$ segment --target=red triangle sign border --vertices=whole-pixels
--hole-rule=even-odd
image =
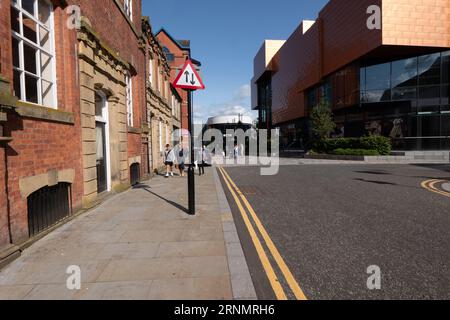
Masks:
[[[205,86],[194,65],[190,59],[187,59],[182,69],[179,73],[176,78],[172,83],[175,88],[185,89],[190,90],[204,90]],[[190,66],[200,83],[200,85],[190,86],[192,85],[179,85],[177,84],[180,79],[181,78],[188,67],[189,66]]]

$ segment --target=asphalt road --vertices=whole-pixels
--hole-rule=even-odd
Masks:
[[[450,299],[450,198],[421,188],[421,182],[430,179],[450,179],[450,166],[374,165],[302,165],[304,166],[282,166],[277,176],[261,176],[258,167],[238,167],[225,169],[250,202],[308,299]],[[273,299],[274,295],[236,205],[224,184],[259,298],[264,299]],[[372,265],[380,266],[382,276],[381,290],[367,290],[367,268]]]

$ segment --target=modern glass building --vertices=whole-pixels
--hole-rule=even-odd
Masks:
[[[356,63],[326,78],[323,84],[307,91],[307,105],[309,110],[318,103],[321,99],[325,99],[333,107],[337,129],[334,136],[357,137],[367,135],[382,135],[391,138],[395,150],[439,150],[450,149],[450,117],[449,84],[450,51],[444,51],[435,53],[417,56],[381,63],[369,63],[363,60],[358,62],[359,66],[355,67]],[[292,131],[283,126],[284,136],[292,135]],[[354,81],[355,75],[351,72],[357,72],[359,79],[359,83]],[[346,92],[355,96],[346,98]]]
[[[259,110],[259,128],[279,127],[281,135],[281,147],[286,148],[306,148],[311,135],[308,117],[312,108],[322,101],[328,102],[333,111],[337,128],[334,137],[356,137],[368,135],[381,135],[391,138],[394,150],[450,150],[450,102],[449,98],[450,46],[450,17],[432,20],[414,18],[421,14],[421,0],[412,0],[400,10],[393,0],[382,0],[380,4],[382,9],[382,29],[368,30],[366,9],[372,2],[361,0],[357,5],[331,0],[321,11],[316,21],[303,21],[286,42],[281,43],[276,52],[268,52],[266,42],[255,58],[254,75],[252,82],[253,109]],[[450,4],[436,3],[436,12],[448,12]]]

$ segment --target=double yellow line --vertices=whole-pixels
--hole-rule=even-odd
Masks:
[[[425,189],[432,192],[448,197],[450,197],[450,192],[446,192],[442,190],[437,188],[436,185],[440,183],[444,183],[448,182],[447,180],[431,179],[433,180],[429,180],[422,182],[421,186]]]
[[[229,190],[235,201],[250,235],[266,274],[273,290],[278,300],[287,300],[286,294],[269,259],[269,258],[248,215],[242,204],[244,204],[250,215],[255,225],[266,245],[269,251],[281,272],[286,282],[289,286],[296,299],[301,300],[307,300],[305,295],[270,237],[254,210],[244,195],[236,185],[226,171],[221,167],[217,167],[222,176]]]

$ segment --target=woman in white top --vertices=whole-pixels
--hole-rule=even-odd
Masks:
[[[168,143],[166,146],[166,148],[164,154],[165,158],[164,159],[164,163],[166,167],[166,173],[165,177],[167,178],[170,176],[169,175],[173,177],[174,176],[173,172],[173,168],[175,160],[175,155],[174,151]]]

